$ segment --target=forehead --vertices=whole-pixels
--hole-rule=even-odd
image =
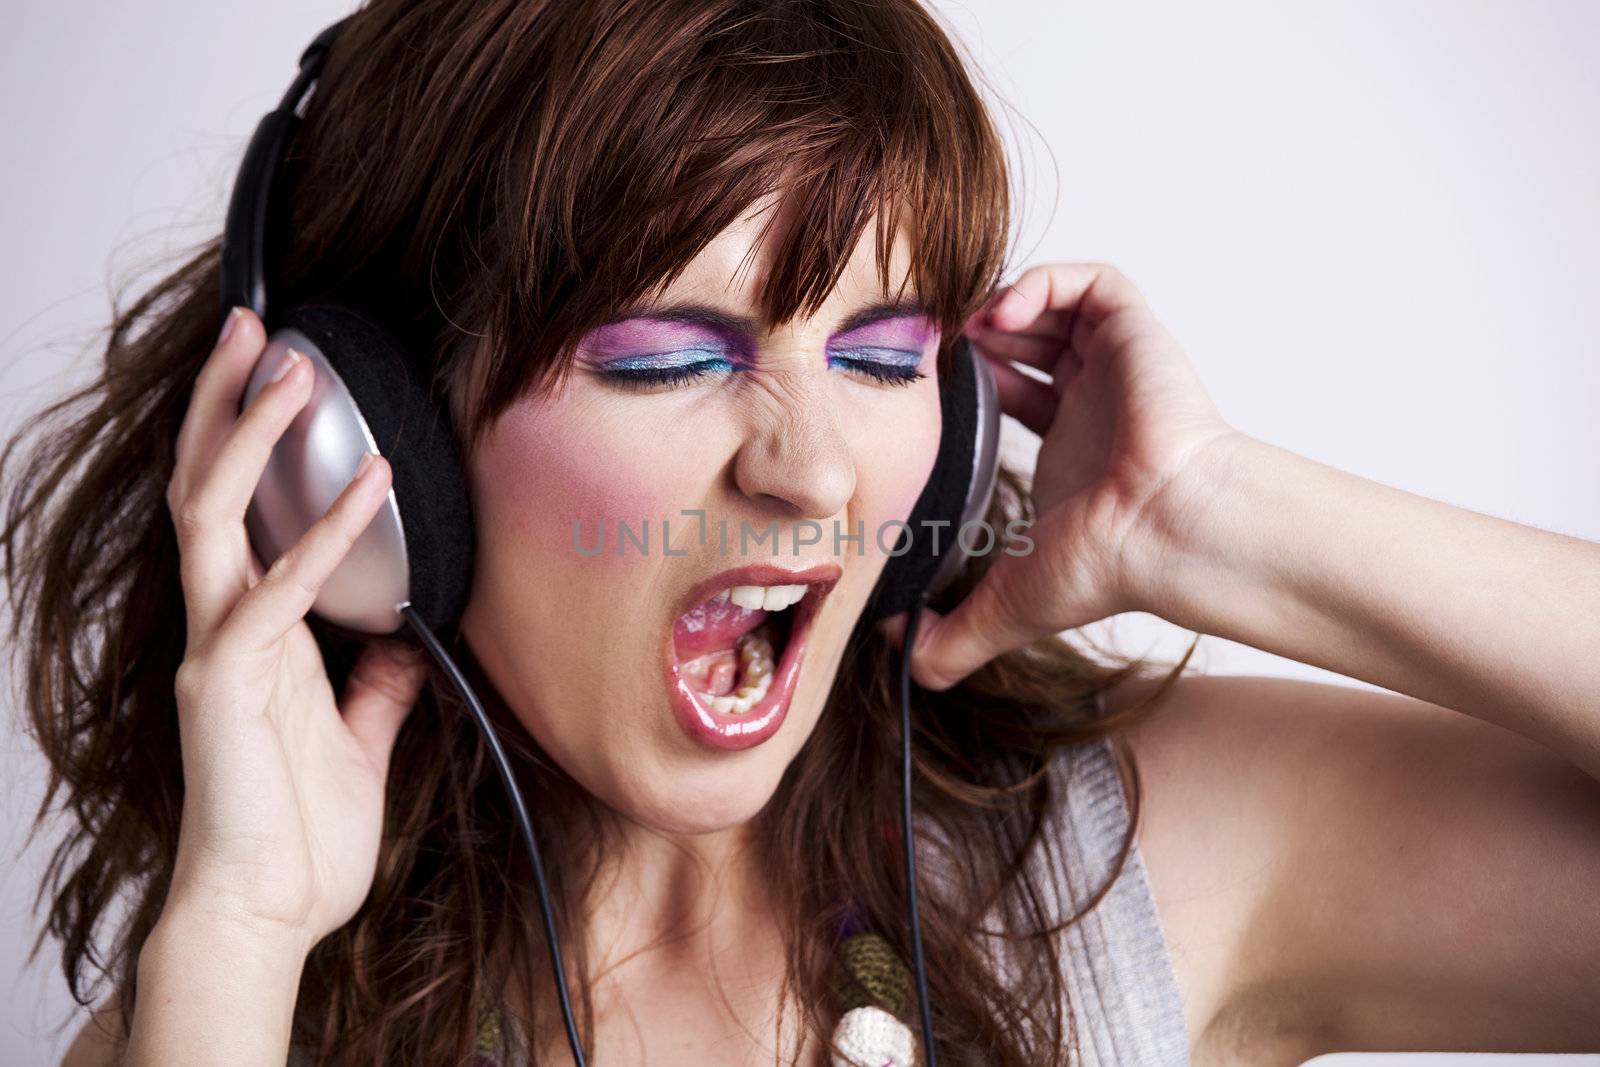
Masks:
[[[754,308],[772,270],[783,234],[798,206],[774,192],[757,201],[737,220],[711,240],[678,275],[650,294],[652,302],[695,301]],[[909,276],[911,268],[910,239],[903,227],[896,235],[890,252],[888,288],[884,288],[877,264],[879,246],[877,219],[869,220],[818,316],[826,319],[834,308],[841,310],[889,296],[917,297],[916,287]]]

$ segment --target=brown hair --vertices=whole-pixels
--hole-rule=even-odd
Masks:
[[[514,398],[554,383],[582,333],[669,280],[759,197],[777,188],[799,202],[761,299],[769,323],[816,312],[868,222],[913,234],[915,288],[943,327],[942,370],[962,322],[1002,277],[1011,214],[1004,151],[962,59],[933,17],[912,0],[370,0],[336,44],[286,166],[292,183],[275,290],[279,307],[315,297],[359,305],[414,341],[449,409],[463,455]],[[185,646],[177,547],[164,496],[192,383],[218,328],[218,241],[114,312],[99,379],[34,415],[0,455],[8,486],[3,542],[26,710],[52,773],[34,832],[57,805],[71,816],[39,891],[71,990],[83,1004],[108,977],[131,1018],[137,953],[161,910],[175,856],[183,786],[172,682]],[[384,841],[371,895],[351,921],[315,947],[305,967],[294,1034],[322,1063],[459,1063],[472,1053],[486,1004],[544,1036],[559,1030],[518,838],[481,740],[442,676],[431,677],[392,756]],[[1151,702],[1110,717],[1095,712],[1095,697],[1141,664],[1104,665],[1053,638],[996,659],[951,691],[916,696],[917,809],[942,842],[925,855],[949,874],[921,888],[931,1007],[947,1063],[1061,1064],[1074,1044],[1047,893],[1030,864],[1052,796],[1047,768],[1055,750],[1110,734]],[[788,990],[826,1041],[832,940],[843,891],[908,959],[902,871],[881,857],[898,809],[896,655],[871,625],[857,626],[824,715],[757,821],[786,927]],[[530,794],[567,946],[607,837],[599,806],[516,728],[505,734]],[[1021,481],[1007,471],[989,519],[996,528],[1029,512]],[[358,649],[314,625],[336,687]],[[1020,983],[997,972],[980,939],[1006,938]],[[593,1026],[582,953],[571,960],[583,1030]],[[935,608],[960,597],[983,573],[979,559]],[[497,1004],[513,975],[532,1003]],[[499,704],[465,648],[457,646],[482,694]],[[119,896],[131,904],[117,929],[101,929]],[[1116,871],[1130,850],[1139,812],[1134,768],[1133,819]],[[12,455],[32,432],[40,435],[18,469]],[[1003,930],[978,930],[1000,901]],[[886,289],[890,240],[879,240]]]

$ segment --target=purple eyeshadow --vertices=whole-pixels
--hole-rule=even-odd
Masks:
[[[679,320],[642,314],[597,327],[584,338],[580,347],[589,361],[605,374],[635,381],[683,380],[709,373],[724,373],[755,362],[755,341],[740,330],[716,322]],[[825,358],[830,367],[852,368],[881,379],[887,373],[897,380],[913,380],[922,376],[915,371],[930,346],[937,342],[939,331],[930,314],[912,311],[867,323],[829,338]]]
[[[610,358],[628,354],[672,352],[677,350],[718,348],[739,350],[738,342],[710,326],[639,318],[635,318],[602,326],[592,331],[585,339],[582,346],[601,358]]]
[[[860,327],[845,334],[830,338],[829,346],[895,348],[920,352],[936,339],[938,332],[931,318],[925,315],[912,314],[883,320]]]

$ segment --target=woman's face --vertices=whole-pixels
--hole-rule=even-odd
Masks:
[[[834,291],[814,316],[769,332],[754,318],[772,241],[759,244],[761,204],[713,242],[645,309],[584,336],[572,374],[558,393],[516,402],[497,422],[468,464],[477,533],[476,574],[462,629],[488,676],[528,731],[582,786],[625,817],[661,832],[696,833],[733,827],[756,815],[818,720],[850,634],[896,539],[892,520],[906,520],[934,464],[940,429],[936,324],[912,305],[890,312],[875,269],[875,227],[869,226]],[[909,266],[903,235],[893,250],[891,278],[897,285]]]

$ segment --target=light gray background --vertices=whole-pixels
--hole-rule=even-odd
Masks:
[[[1600,121],[1600,6],[1590,2],[1155,3],[970,0],[937,5],[985,63],[1026,176],[1021,262],[1106,258],[1128,271],[1189,350],[1223,411],[1240,429],[1324,462],[1445,502],[1600,541],[1600,304]],[[248,131],[286,86],[301,47],[348,5],[327,0],[221,5],[206,1],[11,0],[0,48],[0,132],[7,146],[0,214],[0,431],[65,387],[76,354],[106,318],[108,285],[132,268],[218,231],[227,184]],[[0,1064],[53,1064],[64,1043],[50,1034],[70,1005],[53,964],[23,968],[39,848],[9,863],[42,787],[39,768],[8,707],[0,757],[0,847]],[[1206,637],[1194,662],[1213,673],[1265,673],[1337,681],[1334,675]],[[1146,615],[1125,615],[1098,630],[1127,651],[1177,655],[1190,636]],[[1328,1065],[1503,1063],[1510,1060],[1423,1056],[1326,1057]]]

